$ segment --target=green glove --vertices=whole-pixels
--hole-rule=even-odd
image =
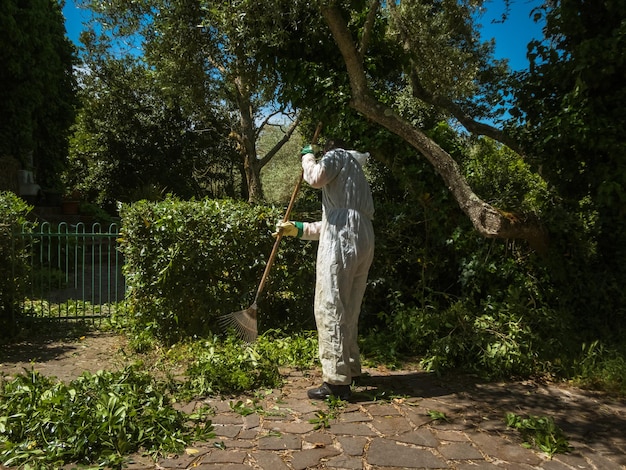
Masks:
[[[303,156],[310,153],[311,154],[316,154],[320,149],[319,145],[313,144],[309,144],[307,145],[301,149],[301,156]]]
[[[271,235],[277,237],[280,232],[284,236],[288,236],[301,238],[303,233],[303,222],[296,222],[286,221],[288,222],[279,221],[276,225],[276,232]]]

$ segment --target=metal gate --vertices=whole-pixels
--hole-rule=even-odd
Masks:
[[[25,297],[20,310],[29,317],[65,320],[85,320],[90,319],[95,322],[110,316],[124,299],[126,289],[124,277],[122,272],[123,258],[118,248],[119,227],[114,222],[104,230],[100,223],[95,223],[88,227],[82,222],[73,225],[63,222],[54,225],[48,222],[40,223],[35,229],[23,227],[21,235],[26,243],[31,274]]]

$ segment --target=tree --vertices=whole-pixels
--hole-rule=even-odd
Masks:
[[[626,164],[623,158],[626,148],[624,133],[626,129],[626,84],[623,79],[626,74],[626,61],[623,52],[626,41],[626,4],[621,2],[566,0],[558,3],[554,9],[547,10],[546,39],[530,44],[531,69],[519,75],[520,88],[517,94],[518,116],[523,117],[522,137],[533,146],[534,166],[541,166],[542,173],[558,190],[561,197],[575,205],[588,196],[593,200],[593,205],[600,215],[598,233],[607,239],[602,243],[609,249],[614,248],[624,232],[623,203],[626,198]]]
[[[281,99],[308,109],[325,110],[327,114],[339,114],[343,105],[351,107],[368,120],[399,136],[429,160],[477,231],[487,238],[524,238],[538,248],[543,248],[546,242],[546,232],[539,221],[531,214],[513,214],[484,202],[468,184],[454,158],[426,135],[422,120],[415,117],[414,110],[428,108],[431,115],[461,123],[470,132],[491,137],[521,152],[521,148],[511,135],[480,120],[495,119],[505,103],[506,69],[503,64],[491,59],[489,44],[481,44],[478,40],[472,18],[481,2],[416,0],[400,2],[361,1],[323,1],[302,3],[284,2],[271,4],[283,14],[274,28],[286,31],[285,35],[273,41],[269,34],[267,54],[271,64],[277,63],[286,89]],[[269,21],[268,15],[258,23],[256,30],[261,31]]]
[[[297,127],[299,119],[294,119],[284,138],[280,140],[263,156],[258,156],[257,143],[260,132],[273,115],[286,113],[286,107],[275,108],[275,95],[278,84],[276,74],[261,74],[255,58],[255,43],[246,26],[247,13],[241,9],[251,3],[244,1],[184,1],[154,0],[128,8],[127,2],[119,0],[105,4],[89,1],[84,3],[94,11],[100,24],[110,26],[108,39],[118,40],[129,35],[139,35],[143,40],[143,59],[158,74],[167,86],[188,92],[188,103],[196,107],[193,113],[200,115],[207,113],[209,109],[224,107],[231,116],[230,131],[226,137],[232,139],[240,156],[240,167],[243,178],[242,193],[251,203],[264,199],[260,176],[261,168],[268,163]]]
[[[32,163],[39,184],[46,188],[52,188],[58,185],[58,177],[64,165],[67,154],[69,130],[74,118],[76,101],[75,96],[76,91],[72,68],[76,59],[73,45],[65,35],[64,19],[61,11],[62,3],[50,0],[35,0],[28,2],[5,0],[0,7],[0,81],[3,85],[0,89],[0,155],[12,155],[21,160],[23,166],[27,167]]]
[[[135,58],[115,59],[108,57],[101,60],[91,62],[87,73],[83,74],[81,95],[83,106],[77,119],[72,140],[69,169],[65,175],[69,186],[83,190],[91,199],[101,204],[112,205],[115,201],[130,202],[138,199],[158,197],[170,193],[187,198],[207,195],[235,197],[232,174],[236,161],[231,148],[219,137],[228,131],[225,116],[209,115],[199,116],[187,113],[180,97],[158,81],[158,77]]]
[[[589,323],[601,324],[606,333],[620,333],[626,315],[623,285],[626,281],[626,152],[626,84],[624,80],[626,73],[626,3],[622,1],[561,0],[552,7],[539,12],[546,16],[545,40],[532,43],[529,48],[530,69],[518,77],[520,85],[516,98],[516,114],[520,120],[520,137],[527,142],[534,165],[559,195],[558,207],[549,214],[560,256],[558,263],[554,263],[554,277],[576,293],[570,300],[571,308]]]

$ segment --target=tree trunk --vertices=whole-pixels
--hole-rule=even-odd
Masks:
[[[260,175],[261,163],[257,158],[256,143],[257,134],[254,119],[254,114],[250,96],[249,88],[242,77],[238,77],[235,81],[236,87],[237,101],[240,117],[240,127],[239,134],[235,136],[239,144],[239,149],[242,155],[244,163],[244,169],[248,191],[248,202],[255,203],[263,200],[264,197]]]
[[[527,217],[511,214],[492,206],[479,198],[473,191],[463,176],[457,163],[450,155],[422,132],[395,113],[393,109],[375,99],[368,86],[360,55],[339,9],[333,6],[324,6],[321,11],[343,56],[349,77],[352,94],[351,106],[364,116],[398,135],[424,155],[442,178],[463,212],[468,216],[476,230],[483,236],[491,238],[516,238],[528,240],[535,249],[542,251],[547,247],[547,233],[534,217]]]

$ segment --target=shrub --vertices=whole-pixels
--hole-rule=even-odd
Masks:
[[[247,308],[252,302],[275,240],[271,235],[277,221],[282,217],[277,208],[228,200],[181,201],[170,197],[159,203],[143,201],[122,208],[121,246],[125,257],[125,271],[129,293],[128,303],[137,334],[152,337],[171,343],[186,337],[206,337],[218,331],[217,317]],[[311,243],[285,239],[282,243],[268,282],[258,304],[260,327],[313,328],[312,304],[315,258]]]
[[[26,221],[26,216],[30,210],[29,206],[12,192],[0,192],[0,258],[4,260],[0,264],[0,329],[3,335],[8,336],[15,332],[16,324],[15,314],[19,303],[24,296],[24,291],[28,276],[28,265],[26,261],[27,254],[21,239],[14,236]]]

